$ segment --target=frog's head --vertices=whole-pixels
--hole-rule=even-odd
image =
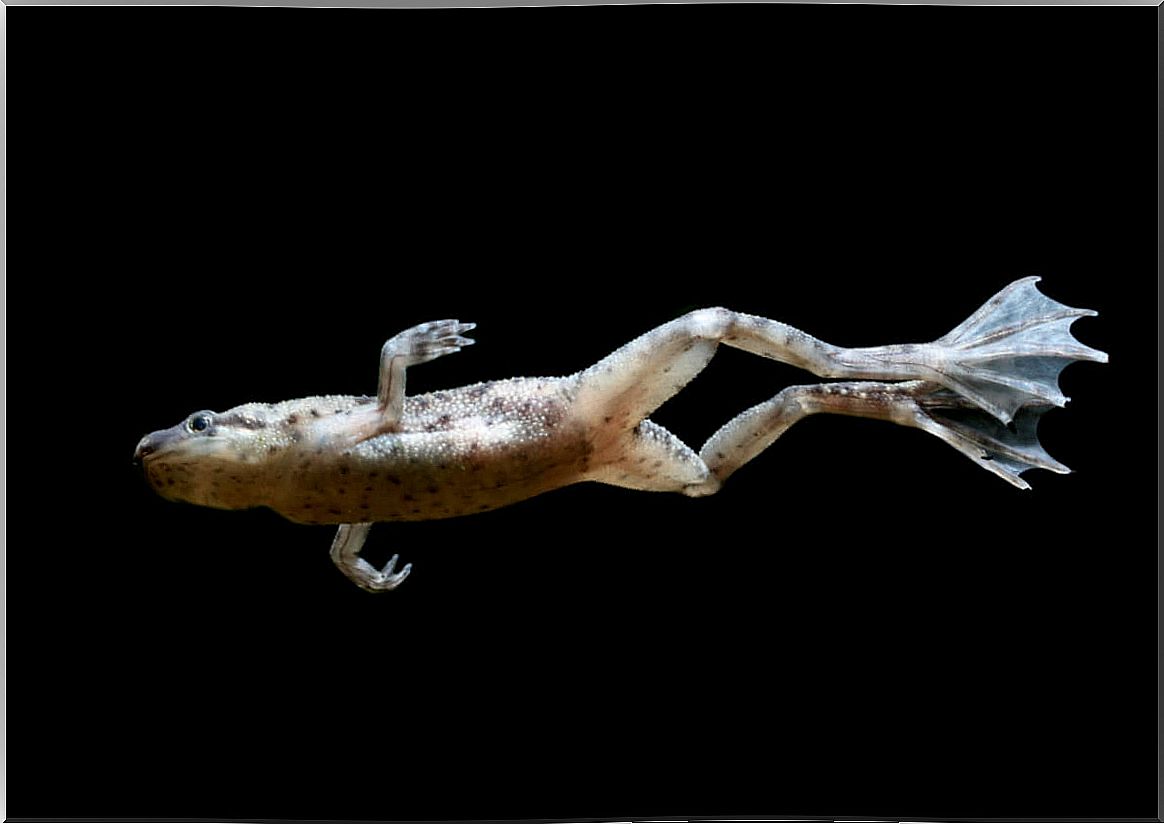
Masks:
[[[265,405],[251,404],[220,413],[205,411],[195,412],[175,426],[146,435],[138,444],[134,454],[134,461],[142,465],[147,481],[159,494],[168,499],[221,508],[236,509],[260,505],[263,486],[260,476],[271,454],[278,450],[271,449],[272,434],[264,414]]]

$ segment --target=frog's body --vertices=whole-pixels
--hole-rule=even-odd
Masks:
[[[384,344],[378,395],[314,397],[272,404],[246,404],[223,413],[197,412],[180,425],[144,437],[136,450],[150,484],[165,498],[230,509],[266,506],[299,523],[341,523],[331,554],[342,570],[367,590],[394,589],[410,570],[394,573],[395,557],[383,571],[374,569],[357,555],[372,522],[445,518],[498,508],[575,482],[591,480],[637,489],[704,495],[716,492],[729,474],[758,454],[798,419],[818,411],[878,418],[928,430],[1016,486],[1027,487],[1018,475],[1031,467],[1068,471],[1043,451],[1034,432],[1037,419],[1049,406],[1066,403],[1057,386],[1058,372],[1073,359],[1106,361],[1106,355],[1077,342],[1067,329],[1078,316],[1095,313],[1065,307],[1040,294],[1029,277],[1004,289],[957,329],[935,343],[842,350],[775,321],[720,309],[697,310],[642,336],[581,373],[559,378],[515,378],[411,397],[404,394],[405,368],[456,351],[471,341],[461,336],[473,326],[445,320],[409,329]],[[706,365],[720,342],[829,376],[863,380],[786,388],[772,399],[740,414],[711,437],[698,454],[646,416],[675,393]]]
[[[407,398],[396,429],[361,439],[381,416],[374,396],[313,397],[272,404],[248,404],[221,414],[207,413],[213,423],[204,433],[188,433],[190,439],[220,437],[223,427],[246,427],[248,443],[214,457],[203,454],[146,460],[146,475],[162,496],[227,509],[267,506],[296,522],[313,524],[436,519],[492,509],[574,482],[587,471],[592,448],[581,425],[567,418],[574,381],[563,379],[518,379],[487,383]]]

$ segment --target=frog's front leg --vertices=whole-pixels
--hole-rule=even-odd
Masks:
[[[476,327],[474,323],[462,323],[457,320],[443,320],[425,323],[411,328],[389,339],[382,347],[377,397],[384,431],[388,431],[398,423],[402,413],[405,395],[405,375],[407,367],[420,364],[457,351],[475,341],[462,335]]]
[[[358,555],[371,528],[372,523],[340,524],[330,552],[332,560],[346,576],[363,589],[373,592],[379,592],[391,590],[399,586],[411,571],[411,564],[406,564],[400,572],[394,572],[398,557],[394,554],[382,570],[378,570]]]

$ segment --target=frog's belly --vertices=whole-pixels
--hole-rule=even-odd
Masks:
[[[447,438],[442,432],[381,436],[335,456],[317,455],[311,460],[299,463],[290,483],[272,497],[271,507],[293,521],[313,524],[436,519],[452,517],[498,508],[583,479],[589,467],[591,448],[584,438],[557,433],[554,437],[500,438]]]

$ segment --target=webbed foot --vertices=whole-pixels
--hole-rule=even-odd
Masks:
[[[1008,424],[1020,409],[1030,406],[1064,406],[1068,399],[1059,389],[1058,378],[1064,367],[1075,361],[1107,362],[1109,356],[1076,340],[1070,332],[1071,325],[1080,317],[1097,315],[1096,311],[1069,307],[1043,295],[1034,285],[1041,279],[1035,276],[1018,280],[1005,287],[950,333],[930,344],[892,346],[846,350],[841,359],[891,378],[921,379],[942,384]],[[873,365],[879,363],[888,368],[877,370]]]
[[[1037,430],[1039,418],[1052,407],[1048,405],[1023,407],[1015,412],[1010,425],[1004,424],[990,414],[973,406],[949,390],[943,389],[918,399],[911,407],[913,425],[940,438],[981,466],[1021,489],[1029,489],[1030,485],[1019,476],[1030,469],[1039,468],[1062,474],[1070,473],[1070,469],[1047,453],[1038,439]]]
[[[1107,362],[1107,354],[1080,343],[1071,333],[1070,326],[1080,317],[1097,315],[1096,311],[1069,307],[1047,297],[1036,289],[1037,277],[1028,277],[1011,284],[992,298],[968,319],[934,344],[949,350],[951,359],[945,369],[948,385],[1006,424],[1025,406],[1064,406],[1069,399],[1059,390],[1058,376],[1067,365],[1076,360]]]

